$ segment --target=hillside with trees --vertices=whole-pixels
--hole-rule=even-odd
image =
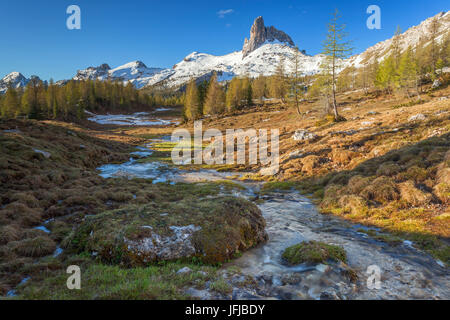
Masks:
[[[339,13],[335,12],[328,28],[328,33],[324,46],[323,53],[326,57],[319,73],[315,75],[306,75],[301,65],[299,48],[293,48],[295,53],[291,61],[281,60],[277,66],[275,74],[271,76],[261,75],[255,78],[247,76],[235,77],[225,84],[217,83],[217,75],[213,76],[209,82],[196,83],[193,78],[189,84],[184,99],[184,117],[187,121],[201,118],[208,115],[218,115],[224,113],[230,113],[254,105],[262,105],[266,100],[278,101],[283,106],[295,107],[301,117],[301,104],[306,101],[318,99],[322,102],[325,113],[333,116],[335,120],[342,120],[338,113],[339,101],[336,100],[336,94],[357,90],[363,90],[365,94],[373,93],[378,94],[396,94],[403,95],[414,101],[420,101],[423,93],[423,85],[435,83],[435,85],[442,84],[448,81],[449,75],[444,72],[445,68],[450,66],[450,32],[438,41],[436,32],[431,32],[429,38],[424,40],[414,47],[409,47],[402,52],[399,45],[400,29],[397,29],[387,56],[382,62],[377,56],[373,56],[360,69],[353,66],[344,67],[343,63],[351,51],[351,44],[345,31],[345,26],[341,23]],[[438,20],[434,19],[432,23],[432,30],[439,30]],[[292,68],[287,68],[288,63]]]
[[[86,80],[82,81],[71,80],[62,86],[56,84],[51,80],[49,84],[37,79],[31,79],[23,90],[10,87],[4,95],[0,97],[0,117],[5,119],[14,118],[47,119],[55,119],[71,121],[84,118],[85,110],[97,113],[114,113],[123,112],[127,113],[139,111],[150,111],[157,106],[173,106],[180,103],[179,97],[149,90],[142,91],[135,88],[132,83],[124,84],[120,82]]]

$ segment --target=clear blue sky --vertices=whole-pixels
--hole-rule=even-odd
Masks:
[[[231,0],[225,1],[205,0],[127,0],[123,1],[109,0],[0,0],[0,30],[2,30],[0,54],[0,78],[12,71],[19,71],[28,77],[35,74],[44,79],[63,79],[72,77],[76,70],[105,63],[113,67],[135,60],[142,60],[147,66],[170,67],[192,52],[196,51],[220,55],[241,49],[244,37],[248,37],[251,24],[257,16],[263,15],[266,25],[273,25],[289,34],[300,49],[305,49],[310,55],[319,53],[331,12],[337,7],[341,12],[357,54],[377,42],[390,38],[398,25],[404,30],[441,11],[449,11],[449,0],[395,0],[387,1],[343,0],[339,1],[325,0],[302,1],[298,0]],[[372,4],[380,5],[382,13],[382,30],[370,30],[366,28],[366,8]],[[66,9],[71,3],[81,7],[82,30],[67,30],[66,25]],[[229,12],[222,15],[217,13],[222,10]]]

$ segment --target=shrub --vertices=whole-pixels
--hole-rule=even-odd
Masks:
[[[342,164],[346,164],[350,162],[355,156],[356,158],[356,153],[352,151],[338,148],[332,150],[331,156],[334,162],[337,162]]]
[[[21,233],[19,229],[15,226],[11,225],[6,225],[8,226],[1,226],[0,229],[0,245],[2,245],[6,244],[11,241],[16,241],[20,239],[21,235]]]
[[[18,242],[16,246],[15,245],[15,250],[19,255],[27,257],[41,257],[49,255],[53,253],[56,249],[56,245],[54,241],[48,237],[44,236],[40,236],[35,238],[22,240],[23,241]]]
[[[325,189],[324,193],[324,197],[322,202],[321,205],[322,208],[332,207],[337,206],[339,197],[342,192],[344,188],[342,185],[329,184]]]
[[[414,181],[409,180],[405,182],[400,184],[399,187],[401,198],[401,199],[406,201],[409,204],[413,206],[417,206],[429,204],[432,198],[432,194],[428,193],[426,193],[416,188],[413,182]]]
[[[19,224],[23,226],[33,226],[37,224],[41,221],[41,213],[39,209],[32,209],[23,204],[19,202],[14,202],[5,206],[3,210],[0,210],[0,214],[10,220],[14,221]]]
[[[339,205],[343,210],[344,208],[344,212],[348,212],[357,215],[365,214],[368,210],[367,203],[362,197],[354,195],[343,195],[339,200]]]
[[[399,194],[393,181],[387,177],[383,176],[376,179],[368,186],[361,192],[361,197],[362,196],[368,200],[372,200],[381,203],[385,203],[390,201],[399,199]]]
[[[450,202],[450,184],[448,183],[441,183],[439,184],[438,184],[433,188],[434,194],[438,197],[441,202],[445,204],[449,204]]]
[[[360,175],[356,175],[351,178],[350,179],[347,186],[348,191],[353,194],[358,194],[368,185],[369,185],[372,179],[368,177],[364,177]]]
[[[397,174],[401,171],[401,167],[395,163],[393,162],[385,162],[380,165],[377,170],[376,173],[377,176],[393,176]]]
[[[406,172],[401,172],[403,173],[399,174],[400,178],[406,180],[411,180],[418,184],[423,182],[427,179],[428,175],[427,170],[416,165],[409,167]]]

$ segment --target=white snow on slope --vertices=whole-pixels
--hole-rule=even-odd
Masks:
[[[73,79],[76,80],[85,80],[89,79],[94,80],[96,79],[101,80],[105,80],[109,79],[117,81],[122,81],[125,83],[131,82],[137,88],[141,88],[148,83],[149,79],[164,69],[159,68],[149,68],[143,63],[139,61],[134,61],[118,67],[112,70],[106,63],[98,67],[90,67],[83,70],[79,70],[77,74]]]
[[[97,79],[102,80],[110,79],[126,83],[130,82],[138,88],[156,84],[168,87],[177,87],[185,84],[192,78],[208,77],[214,71],[218,72],[219,81],[229,81],[235,76],[247,75],[253,77],[261,75],[273,75],[281,59],[285,59],[285,66],[288,73],[293,71],[292,60],[295,49],[285,44],[276,41],[267,42],[243,58],[242,50],[221,56],[217,56],[196,52],[190,54],[172,68],[149,68],[143,63],[139,61],[134,61],[113,69],[106,64],[96,67],[91,67],[79,71],[73,80]],[[392,42],[392,38],[374,45],[361,54],[356,55],[345,61],[344,66],[362,67],[376,52],[380,62],[388,55]],[[400,46],[403,51],[409,46],[413,47],[421,41],[429,38],[431,21],[435,17],[431,17],[420,24],[409,29],[400,36]],[[314,74],[319,72],[321,64],[324,58],[322,55],[311,56],[300,54],[301,68],[305,74]],[[30,80],[25,78],[15,71],[0,81],[0,93],[5,92],[9,83],[16,87],[23,87]],[[438,40],[442,39],[444,34],[450,30],[450,12],[443,12],[436,15],[441,25]]]
[[[7,75],[2,79],[0,81],[0,94],[2,94],[6,92],[9,86],[10,86],[16,89],[22,87],[26,86],[26,85],[29,81],[29,79],[25,78],[21,73],[17,72],[11,72],[11,73]]]
[[[279,44],[267,43],[258,48],[243,59],[241,51],[234,52],[223,56],[218,56],[202,53],[194,52],[187,56],[180,62],[171,69],[166,69],[159,73],[151,77],[145,79],[148,85],[154,85],[163,82],[168,87],[176,87],[184,84],[193,78],[198,78],[214,71],[218,72],[218,76],[219,81],[231,80],[234,76],[242,76],[247,75],[251,77],[256,77],[260,75],[273,75],[282,58],[284,59],[287,72],[291,72],[293,67],[291,62],[295,53],[294,49],[284,44]],[[317,72],[324,57],[320,55],[314,56],[305,55],[300,53],[301,69],[308,74],[313,74]]]
[[[440,26],[438,33],[437,42],[441,41],[446,32],[449,32],[450,28],[450,11],[442,12],[433,17],[427,19],[418,25],[410,28],[399,36],[399,41],[400,47],[402,52],[409,47],[413,48],[422,41],[427,41],[429,40],[431,25],[434,18],[438,19]],[[363,66],[363,62],[367,62],[366,60],[372,58],[376,52],[377,53],[379,62],[385,59],[390,53],[390,49],[393,43],[393,37],[384,41],[380,42],[369,48],[361,54],[353,56],[348,60],[347,65],[359,68]]]

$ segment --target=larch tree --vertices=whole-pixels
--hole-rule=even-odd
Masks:
[[[241,79],[242,83],[241,82],[242,98],[241,105],[251,106],[253,102],[252,87],[251,80],[250,82],[250,77],[246,75]]]
[[[261,103],[266,95],[266,76],[265,78],[262,74],[255,79],[253,81],[252,86],[252,90],[254,98],[259,100]]]
[[[195,79],[192,79],[188,84],[186,89],[186,93],[184,107],[184,114],[187,120],[193,120],[197,119],[201,116],[199,113],[200,103],[199,98],[199,94],[197,86]]]
[[[337,9],[336,9],[328,26],[327,31],[327,35],[323,47],[323,54],[327,57],[322,65],[322,69],[331,77],[331,94],[334,117],[336,121],[342,120],[343,118],[339,116],[336,95],[336,85],[338,73],[342,60],[348,58],[352,50],[350,41],[346,41],[347,34],[345,31],[345,25],[339,22],[341,17]]]
[[[298,115],[301,117],[302,115],[300,108],[300,103],[302,98],[304,94],[304,86],[302,77],[303,73],[301,61],[301,54],[298,48],[295,46],[294,51],[292,64],[293,70],[290,79],[290,86],[289,99],[290,103],[296,110]]]
[[[18,113],[20,108],[20,101],[19,96],[15,88],[11,87],[9,87],[5,94],[4,98],[2,100],[2,105],[1,116],[5,118],[11,118],[15,117]]]
[[[218,114],[222,113],[225,109],[225,95],[223,89],[217,81],[217,76],[215,72],[209,81],[209,85],[208,87],[204,104],[204,113],[209,115]]]
[[[231,112],[239,108],[241,105],[243,97],[242,90],[242,82],[238,77],[234,77],[230,82],[227,89],[226,96],[226,105],[227,111]]]
[[[437,40],[440,27],[440,23],[436,16],[434,17],[431,22],[429,31],[430,39],[430,46],[431,46],[430,50],[431,70],[433,75],[437,74],[436,73],[437,67],[437,62],[439,59],[439,49],[438,40]]]
[[[400,37],[402,32],[400,26],[397,26],[396,32],[395,32],[392,43],[391,48],[391,53],[393,57],[394,65],[395,68],[398,68],[400,62],[401,54],[401,50]]]
[[[410,97],[409,89],[412,87],[415,87],[417,71],[417,68],[414,60],[413,53],[412,49],[409,47],[402,55],[400,59],[398,71],[399,86],[405,91],[409,99]]]
[[[285,101],[285,99],[287,92],[287,85],[285,67],[285,61],[283,57],[282,57],[279,62],[279,63],[276,68],[275,73],[270,79],[269,82],[269,92],[272,98],[280,99],[284,105]]]
[[[198,90],[198,97],[199,103],[198,110],[198,114],[203,115],[204,113],[204,105],[206,97],[207,91],[209,84],[207,80],[204,80],[200,82],[201,83],[197,86]]]
[[[385,90],[388,93],[392,93],[392,86],[395,84],[397,76],[394,59],[393,55],[391,55],[385,59],[381,62],[377,71],[376,78],[375,82],[378,87]]]

